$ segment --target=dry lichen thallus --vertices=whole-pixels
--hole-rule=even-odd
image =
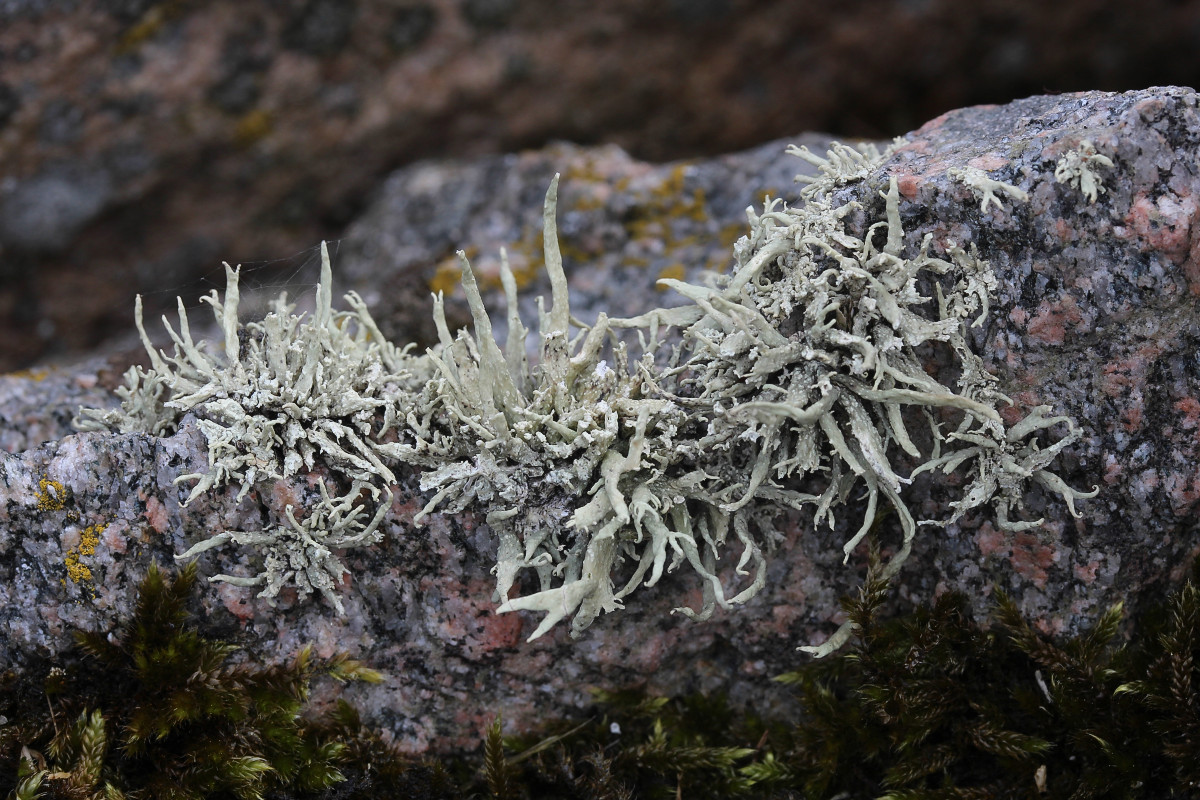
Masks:
[[[996,278],[974,252],[927,237],[916,247],[905,245],[895,179],[883,194],[884,214],[860,239],[847,231],[842,219],[860,204],[831,205],[831,189],[869,176],[887,155],[836,145],[826,159],[792,148],[819,168],[797,209],[770,199],[734,248],[735,269],[713,287],[663,281],[691,302],[628,319],[600,318],[589,328],[572,319],[555,224],[557,176],[544,201],[544,250],[553,296],[548,310],[539,304],[536,358],[530,363],[512,273],[501,266],[508,309],[506,345],[496,342],[470,264],[458,254],[475,331],[449,332],[439,296],[433,302],[440,343],[421,356],[385,341],[358,295],[346,295],[349,311],[332,310],[330,264],[324,246],[316,312],[300,317],[282,296],[260,322],[238,321],[238,270],[227,269],[227,293],[205,297],[224,332],[223,348],[192,341],[181,302],[173,355],[155,350],[137,319],[152,364],[129,370],[119,410],[82,410],[78,427],[168,434],[190,413],[208,442],[209,471],[179,478],[194,483],[189,500],[215,487],[238,485],[238,497],[296,475],[320,475],[304,509],[271,510],[275,524],[261,531],[226,531],[195,545],[179,559],[231,542],[257,548],[264,562],[257,578],[214,575],[212,579],[259,586],[269,599],[290,583],[304,595],[318,589],[340,611],[339,582],[346,569],[334,551],[379,541],[399,464],[417,470],[429,499],[418,519],[434,512],[481,511],[499,540],[495,600],[505,599],[523,569],[536,573],[541,589],[503,602],[498,611],[532,610],[545,613],[531,640],[572,614],[572,635],[686,562],[704,586],[702,607],[676,609],[695,620],[748,600],[763,588],[774,520],[783,509],[811,507],[819,524],[844,507],[862,522],[844,546],[847,557],[868,532],[881,501],[895,511],[904,539],[883,572],[891,577],[905,561],[920,525],[942,526],[989,502],[1002,529],[1037,526],[1013,518],[1031,479],[1072,502],[1093,495],[1069,488],[1047,466],[1078,435],[1072,422],[1041,407],[1007,427],[996,410],[1007,401],[964,338],[964,327],[982,322]],[[902,499],[907,478],[890,461],[899,450],[922,462],[916,471],[966,472],[965,488],[944,519],[916,521]],[[949,347],[958,363],[956,387],[944,385],[922,367],[915,348],[935,341]],[[744,585],[731,597],[718,574],[725,550],[733,553]],[[845,626],[823,645],[806,649],[820,656],[837,648],[851,633]],[[1067,436],[1039,446],[1038,433],[1066,422]],[[932,452],[921,453],[911,427],[927,428]],[[918,284],[935,287],[935,298],[920,295]]]

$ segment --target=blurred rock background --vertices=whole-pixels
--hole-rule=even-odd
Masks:
[[[827,131],[844,137],[891,138],[953,108],[1044,93],[1200,84],[1200,3],[1168,0],[1070,2],[921,0],[816,2],[728,0],[361,0],[104,0],[0,0],[0,371],[74,358],[130,330],[133,293],[146,293],[148,317],[223,280],[219,262],[248,263],[263,284],[283,281],[307,261],[320,238],[337,238],[365,211],[392,170],[426,159],[468,158],[542,147],[553,140],[618,145],[640,160],[661,161],[726,153],[806,131]],[[440,257],[414,264],[417,288],[435,280]]]

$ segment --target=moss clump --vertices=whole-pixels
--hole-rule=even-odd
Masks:
[[[844,650],[779,678],[797,689],[804,709],[796,720],[735,711],[719,696],[653,697],[637,691],[599,692],[586,720],[552,724],[535,736],[502,738],[498,707],[479,710],[498,714],[476,754],[439,760],[406,758],[360,722],[357,712],[343,701],[326,717],[299,717],[309,679],[318,673],[369,678],[371,673],[342,658],[319,666],[307,658],[291,668],[223,667],[229,648],[199,638],[182,626],[182,601],[195,578],[187,571],[171,585],[155,573],[146,582],[137,618],[116,646],[97,636],[84,646],[103,655],[104,674],[51,671],[43,690],[9,673],[0,678],[0,784],[0,798],[263,798],[267,800],[376,800],[383,798],[538,800],[545,798],[821,798],[1111,800],[1139,797],[1185,800],[1200,793],[1200,563],[1187,583],[1140,619],[1129,645],[1116,642],[1123,609],[1109,609],[1088,633],[1059,643],[1037,633],[1001,593],[989,625],[972,620],[963,597],[951,593],[910,613],[885,619],[883,567],[874,556],[870,576],[856,596],[843,601],[857,634]],[[187,662],[194,680],[178,680]]]
[[[877,555],[864,587],[843,603],[857,634],[841,652],[778,678],[797,689],[804,710],[798,720],[765,719],[731,711],[719,697],[655,698],[635,693],[600,694],[594,715],[574,729],[564,724],[541,739],[506,742],[513,754],[506,757],[495,729],[485,749],[493,798],[581,797],[885,798],[892,800],[939,800],[946,798],[1069,800],[1135,798],[1194,798],[1200,795],[1200,575],[1199,560],[1190,581],[1140,618],[1129,645],[1116,641],[1124,610],[1119,605],[1106,611],[1088,633],[1058,643],[1036,632],[1008,598],[997,591],[993,616],[986,625],[971,619],[965,597],[951,592],[907,614],[885,619],[881,612],[887,586]]]
[[[222,797],[257,800],[275,788],[315,792],[344,780],[339,768],[346,746],[301,716],[313,680],[326,675],[338,680],[379,680],[381,676],[344,656],[318,662],[306,648],[290,665],[271,667],[229,663],[235,647],[203,638],[187,625],[187,601],[196,585],[195,566],[188,566],[172,582],[152,565],[141,588],[135,616],[120,637],[81,632],[76,637],[87,658],[75,671],[51,670],[41,692],[12,690],[0,694],[0,717],[8,720],[0,729],[0,795],[19,799],[174,798],[181,800]]]
[[[1194,798],[1200,791],[1200,661],[1200,560],[1190,581],[1142,618],[1129,645],[1116,641],[1124,610],[1119,604],[1102,615],[1088,633],[1057,643],[1037,632],[1003,593],[998,592],[990,626],[971,620],[965,598],[952,592],[910,614],[885,621],[878,616],[886,586],[876,569],[856,598],[843,603],[858,630],[854,642],[833,660],[812,664],[780,678],[798,688],[808,716],[794,729],[794,737],[771,761],[749,769],[762,785],[791,788],[806,797],[969,798]]]

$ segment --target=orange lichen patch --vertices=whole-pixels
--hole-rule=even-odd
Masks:
[[[151,496],[146,499],[146,509],[143,513],[148,522],[155,532],[161,535],[165,533],[168,527],[168,516],[166,508],[160,500],[156,496]]]
[[[670,217],[686,216],[697,222],[704,222],[708,218],[705,208],[706,196],[702,189],[695,189],[688,197],[684,192],[684,185],[688,170],[692,165],[687,162],[681,162],[673,167],[666,181],[651,193],[651,198],[657,206],[665,210]]]
[[[970,159],[967,163],[968,166],[985,171],[990,171],[999,169],[1010,164],[1009,159],[1003,157],[995,154],[990,154]]]
[[[629,192],[635,195],[632,213],[622,223],[630,243],[653,242],[655,255],[668,255],[683,248],[709,245],[708,234],[681,233],[677,224],[682,221],[703,225],[711,223],[706,194],[701,187],[686,191],[686,181],[691,164],[684,162],[671,166],[665,174],[648,170],[635,176],[611,174],[612,170],[600,170],[592,160],[572,164],[563,171],[562,203],[569,202],[573,211],[593,212],[608,207],[614,193]],[[510,266],[519,289],[532,284],[544,269],[541,230],[528,229],[519,241],[508,244]],[[449,295],[457,290],[461,280],[461,269],[456,255],[449,255],[439,262],[429,284],[431,291]],[[486,254],[477,260],[472,248],[467,248],[481,290],[501,289],[499,255]],[[560,237],[560,250],[566,263],[584,264],[594,261],[599,255],[600,242],[582,242]],[[727,270],[729,263],[727,251],[745,231],[744,223],[729,223],[715,234],[724,251],[702,266],[717,271]],[[669,264],[659,277],[685,278],[686,272],[681,265]],[[659,259],[630,256],[622,261],[625,266],[647,266]]]
[[[739,239],[746,233],[746,227],[744,223],[738,222],[732,222],[722,226],[717,235],[719,241],[723,248],[727,250]],[[725,261],[729,260],[727,253],[721,253],[721,259]]]
[[[1076,564],[1073,570],[1076,579],[1085,584],[1090,584],[1095,581],[1096,573],[1101,563],[1097,560],[1093,560],[1085,564]]]
[[[670,223],[676,220],[689,220],[696,223],[709,222],[706,193],[698,187],[690,193],[685,193],[685,182],[690,164],[681,163],[674,166],[664,180],[650,191],[648,197],[638,204],[637,211],[626,224],[626,229],[631,239],[659,238],[668,252],[673,248],[692,243],[691,237],[675,238]]]
[[[1101,367],[1102,377],[1100,381],[1100,388],[1107,395],[1114,398],[1128,395],[1132,390],[1144,388],[1146,381],[1146,374],[1152,363],[1162,354],[1162,346],[1157,344],[1148,344],[1135,351],[1131,357],[1108,363]]]
[[[1184,416],[1179,425],[1186,430],[1193,430],[1200,426],[1200,402],[1195,398],[1189,396],[1179,400],[1174,403],[1173,407]]]
[[[461,282],[461,269],[459,261],[454,254],[440,260],[436,268],[434,276],[431,280],[429,286],[432,292],[450,295]]]
[[[186,9],[187,4],[181,0],[169,0],[165,2],[151,4],[147,11],[120,37],[116,46],[116,54],[125,55],[137,49],[143,44],[160,32],[167,23],[180,16]]]
[[[66,491],[60,482],[44,477],[37,482],[39,488],[36,495],[38,510],[43,512],[60,511],[66,506]]]
[[[1186,261],[1193,246],[1191,232],[1193,220],[1200,219],[1200,207],[1192,196],[1180,197],[1172,193],[1167,193],[1154,198],[1142,194],[1134,200],[1124,221],[1144,244],[1144,249],[1160,252],[1177,265]]]
[[[544,258],[541,254],[541,242],[540,233],[529,231],[522,240],[505,245],[509,259],[509,265],[519,290],[533,283],[544,266]],[[479,288],[484,291],[501,289],[499,246],[491,253],[480,254],[480,247],[470,246],[463,249],[474,270]],[[449,296],[460,288],[462,274],[461,265],[455,252],[439,261],[429,285],[431,291]],[[572,260],[576,255],[564,243],[562,250],[565,259]]]
[[[630,183],[630,173],[644,174],[654,169],[648,165],[635,163],[620,148],[610,145],[582,152],[573,157],[562,171],[562,179],[564,183],[593,184],[603,186],[612,185],[616,191],[624,191]]]
[[[1041,542],[1035,532],[1020,532],[1013,535],[1010,560],[1016,572],[1033,583],[1039,588],[1044,588],[1048,578],[1047,569],[1055,563],[1057,554],[1054,548]]]
[[[919,188],[921,184],[921,180],[918,176],[910,174],[897,176],[897,183],[898,189],[901,195],[910,200],[914,200],[917,196]]]
[[[1061,300],[1054,302],[1043,301],[1038,307],[1036,315],[1028,322],[1027,331],[1030,336],[1047,344],[1060,345],[1065,341],[1068,332],[1067,327],[1079,325],[1084,319],[1073,297],[1066,295]]]
[[[69,549],[64,559],[67,574],[74,583],[78,583],[82,580],[91,582],[92,572],[82,559],[93,555],[100,540],[100,536],[108,526],[102,525],[90,525],[80,533],[80,540],[78,545]]]

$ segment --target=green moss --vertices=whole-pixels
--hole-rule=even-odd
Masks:
[[[1087,633],[1058,643],[1035,631],[1009,598],[998,591],[991,623],[983,626],[970,618],[965,598],[952,592],[902,618],[879,619],[885,587],[876,568],[857,597],[844,604],[858,631],[854,643],[830,662],[810,665],[781,678],[797,687],[807,712],[788,748],[774,756],[781,768],[753,772],[768,783],[794,788],[813,798],[839,794],[899,798],[974,797],[1116,798],[1131,797],[1195,797],[1200,784],[1200,722],[1196,659],[1200,652],[1200,564],[1190,581],[1142,618],[1129,645],[1116,641],[1124,610],[1119,604],[1102,615]]]
[[[1116,640],[1124,610],[1114,606],[1083,635],[1058,642],[1036,632],[1001,592],[987,624],[972,620],[964,597],[951,593],[901,616],[883,616],[888,587],[874,550],[869,577],[856,595],[842,601],[856,633],[845,649],[826,659],[810,661],[779,679],[795,687],[804,709],[797,719],[733,710],[721,695],[660,698],[639,691],[595,692],[595,704],[574,721],[554,722],[534,736],[503,738],[497,707],[482,707],[497,717],[476,753],[439,759],[402,756],[342,701],[330,714],[311,719],[300,713],[313,677],[371,678],[373,673],[342,657],[319,665],[306,655],[290,667],[228,666],[231,647],[199,638],[186,624],[185,601],[195,582],[193,569],[169,583],[155,570],[145,582],[135,619],[113,644],[100,634],[79,636],[91,658],[83,669],[42,671],[43,676],[0,674],[0,798],[200,798],[261,797],[273,800],[380,800],[384,798],[539,800],[546,798],[1040,798],[1196,798],[1200,779],[1200,559],[1187,583],[1140,617],[1127,645]]]
[[[171,582],[153,565],[142,585],[135,615],[119,637],[95,633],[77,633],[78,644],[87,657],[73,670],[50,669],[40,692],[33,691],[28,680],[10,679],[11,689],[0,695],[0,710],[7,723],[0,727],[0,796],[31,798],[263,798],[272,788],[317,791],[340,782],[344,745],[301,716],[313,680],[324,676],[340,680],[381,680],[379,675],[342,655],[320,662],[305,648],[290,665],[269,667],[229,663],[237,648],[202,637],[187,625],[187,602],[196,584],[195,567],[187,567]]]
[[[798,720],[766,719],[732,711],[720,697],[656,698],[633,692],[597,695],[598,707],[582,726],[553,728],[542,738],[506,742],[512,754],[505,757],[494,740],[487,747],[490,775],[504,774],[504,790],[493,797],[691,797],[932,799],[937,798],[1195,798],[1200,788],[1200,560],[1190,581],[1140,618],[1128,645],[1116,640],[1124,612],[1120,604],[1103,614],[1087,633],[1059,642],[1036,632],[1008,598],[997,591],[993,617],[984,625],[971,618],[965,597],[951,593],[901,616],[882,617],[887,588],[877,554],[873,554],[871,574],[858,594],[842,602],[857,631],[845,649],[827,659],[810,662],[779,679],[795,687],[804,709]]]

